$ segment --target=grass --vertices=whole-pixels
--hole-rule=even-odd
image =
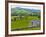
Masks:
[[[19,28],[25,28],[22,30],[39,30],[40,28],[40,27],[28,28],[27,27],[29,26],[29,22],[30,22],[31,26],[32,24],[30,21],[35,20],[41,20],[36,16],[26,16],[21,19],[17,19],[16,21],[11,21],[11,30]],[[13,18],[17,16],[15,16],[10,17]]]

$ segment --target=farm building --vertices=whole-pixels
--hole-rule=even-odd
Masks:
[[[39,27],[40,25],[40,20],[33,20],[31,21],[32,25],[30,24],[29,23],[29,27]]]

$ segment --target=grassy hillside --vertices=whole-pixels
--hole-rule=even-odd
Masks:
[[[11,13],[12,17],[14,14],[14,16],[19,15],[24,15],[22,16],[27,15],[33,15],[31,14],[36,15],[40,15],[40,10],[30,9],[26,9],[17,7],[15,8],[11,8]]]

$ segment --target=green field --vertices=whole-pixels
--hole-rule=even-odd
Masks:
[[[25,16],[21,19],[18,19],[16,21],[12,21],[11,24],[11,30],[13,30],[19,28],[25,28],[22,30],[39,30],[41,28],[39,27],[31,28],[27,28],[29,25],[30,22],[32,26],[32,22],[29,21],[36,20],[40,20],[38,17],[34,16]],[[12,18],[16,17],[17,18],[17,16],[12,16]]]

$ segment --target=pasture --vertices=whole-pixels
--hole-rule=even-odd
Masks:
[[[22,30],[39,30],[40,28],[41,27],[36,27],[28,28],[30,22],[30,27],[32,24],[33,23],[30,21],[34,20],[39,20],[41,19],[37,17],[39,16],[22,16],[21,18],[18,16],[11,16],[11,30],[13,31],[17,29],[18,28],[22,28]]]

